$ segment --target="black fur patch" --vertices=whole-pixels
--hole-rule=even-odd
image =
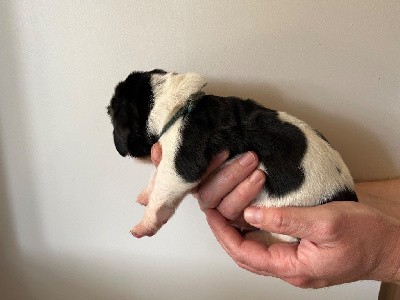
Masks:
[[[107,109],[112,121],[114,128],[113,132],[115,145],[118,152],[123,156],[130,155],[134,157],[145,157],[150,155],[151,146],[155,143],[156,138],[147,134],[146,124],[149,113],[153,105],[153,97],[152,88],[150,83],[151,75],[156,73],[161,74],[167,73],[165,71],[156,69],[150,72],[134,72],[129,75],[125,81],[119,83],[115,88],[115,92]]]
[[[278,118],[277,112],[259,105],[253,101],[230,97],[225,98],[206,94],[196,105],[193,111],[187,118],[182,133],[182,142],[175,159],[176,170],[186,181],[191,182],[199,180],[207,168],[212,157],[223,150],[229,150],[232,157],[247,151],[254,151],[268,171],[268,183],[264,186],[271,196],[282,196],[300,187],[304,180],[304,173],[301,167],[301,162],[307,147],[306,138],[301,130],[292,124],[284,122]]]
[[[353,201],[358,202],[358,198],[355,192],[348,189],[344,189],[344,190],[339,191],[332,196],[332,197],[328,199],[323,203],[326,203],[334,201]]]

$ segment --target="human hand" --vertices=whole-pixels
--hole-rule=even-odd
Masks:
[[[258,169],[259,162],[256,154],[252,152],[248,152],[236,158],[224,167],[220,168],[229,156],[228,151],[223,151],[213,158],[204,176],[202,181],[193,193],[198,200],[200,207],[204,210],[214,208],[220,212],[224,217],[237,227],[244,229],[255,229],[243,220],[243,211],[262,190],[265,180],[265,173]],[[162,156],[161,144],[155,143],[151,150],[151,157],[154,165],[157,166],[161,160]]]
[[[334,202],[315,207],[259,208],[250,207],[245,210],[245,220],[256,227],[272,232],[284,234],[302,238],[299,244],[278,243],[268,247],[258,242],[246,239],[239,234],[217,210],[209,208],[206,212],[208,222],[219,243],[239,266],[256,274],[278,277],[296,286],[306,288],[316,288],[329,286],[347,282],[369,279],[393,282],[400,282],[400,226],[399,221],[389,217],[372,208],[356,202]]]
[[[208,222],[215,236],[222,246],[238,265],[256,274],[278,277],[296,286],[317,288],[364,279],[371,279],[395,282],[400,282],[400,262],[397,258],[400,251],[400,227],[399,222],[370,207],[354,202],[335,202],[311,208],[247,208],[245,221],[243,217],[243,211],[261,190],[265,181],[265,174],[258,169],[258,157],[250,152],[235,159],[229,164],[215,171],[228,157],[228,153],[222,153],[214,158],[207,173],[196,194],[200,205],[206,214]],[[232,225],[242,228],[249,228],[249,223],[256,227],[272,232],[301,237],[300,244],[278,243],[268,247],[258,242],[245,239]],[[157,165],[161,158],[161,146],[157,144],[152,154],[153,161]],[[257,214],[261,221],[254,221]]]
[[[210,209],[215,209],[228,220],[230,224],[242,229],[255,229],[245,221],[243,215],[244,210],[251,202],[261,192],[265,182],[265,173],[258,169],[259,162],[256,154],[252,152],[247,152],[234,159],[229,163],[211,174],[202,181],[195,196],[198,200],[199,204],[203,211]],[[212,161],[211,166],[218,164],[218,156]],[[220,167],[221,163],[216,166]]]

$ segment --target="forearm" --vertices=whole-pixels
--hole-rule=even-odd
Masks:
[[[400,178],[396,179],[386,180],[381,181],[361,182],[356,184],[356,190],[359,200],[359,202],[375,208],[379,210],[387,215],[395,218],[400,220]]]
[[[384,260],[387,262],[383,264],[384,269],[379,271],[384,274],[385,272],[389,273],[386,278],[382,278],[381,280],[388,281],[393,283],[400,284],[400,270],[399,266],[400,248],[400,179],[392,179],[390,180],[376,181],[356,183],[356,190],[360,203],[370,206],[395,219],[393,222],[393,226],[387,233],[387,237],[391,236],[387,242],[387,247],[388,251],[385,255]]]
[[[387,277],[382,280],[383,281],[394,283],[400,285],[400,223],[397,223],[397,227],[393,230],[392,239],[392,243],[387,243],[386,247],[389,251],[387,252],[385,260],[386,260],[386,270],[382,270],[383,274],[387,273]]]
[[[376,279],[381,281],[394,283],[400,285],[400,226],[400,222],[395,222],[390,224],[388,229],[389,229],[386,233],[382,232],[382,236],[380,240],[383,248],[383,252],[381,254],[381,265],[377,269],[379,275],[371,279]]]

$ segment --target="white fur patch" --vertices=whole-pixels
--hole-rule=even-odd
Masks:
[[[181,74],[168,73],[166,74],[153,74],[151,78],[151,84],[153,91],[154,105],[150,113],[147,125],[149,134],[150,133],[158,136],[161,132],[163,127],[180,108],[184,106],[190,95],[191,95],[201,90],[206,84],[204,78],[197,74],[193,73]]]

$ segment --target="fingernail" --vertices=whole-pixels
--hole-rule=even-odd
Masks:
[[[263,213],[261,209],[260,208],[252,207],[248,207],[244,212],[244,217],[247,222],[251,224],[260,224],[262,220],[263,216]]]
[[[254,171],[251,175],[249,179],[250,182],[254,184],[261,182],[264,178],[263,175],[260,170],[255,170],[257,171]]]
[[[255,155],[251,152],[247,152],[240,158],[239,163],[241,166],[245,167],[251,165],[255,160]]]

